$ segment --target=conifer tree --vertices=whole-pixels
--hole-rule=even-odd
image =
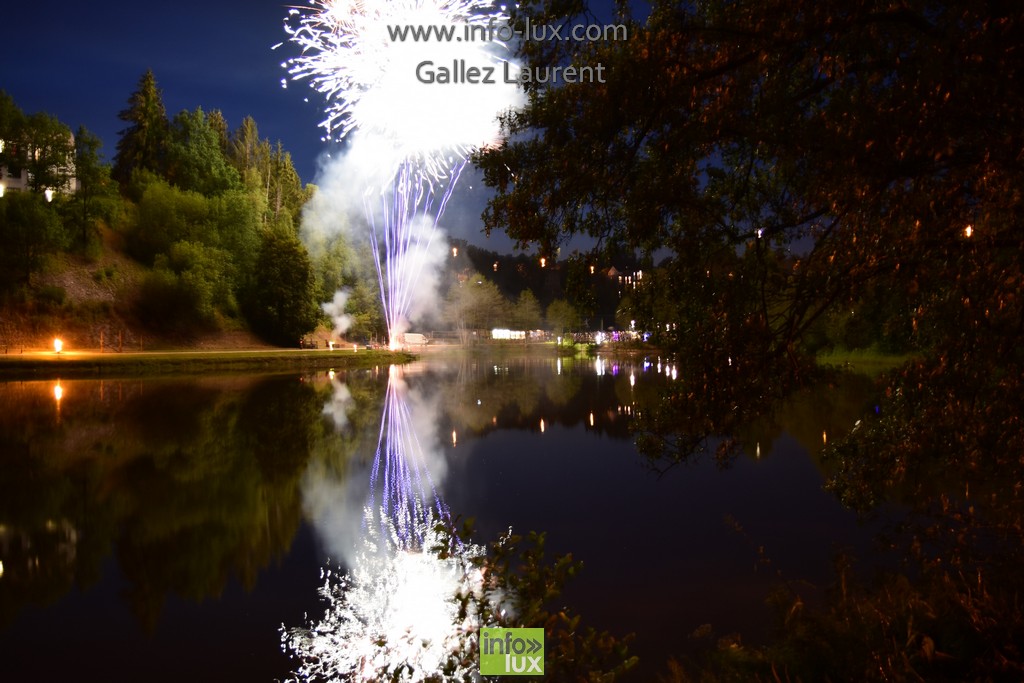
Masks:
[[[168,130],[168,123],[165,107],[152,70],[147,70],[140,80],[137,88],[128,101],[129,106],[117,116],[129,125],[119,133],[120,137],[117,143],[112,176],[123,186],[128,183],[134,171],[146,170],[158,175],[163,174],[165,146]]]

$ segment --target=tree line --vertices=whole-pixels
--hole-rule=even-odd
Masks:
[[[0,293],[8,303],[31,299],[33,275],[44,271],[49,256],[66,253],[94,258],[103,251],[101,233],[115,234],[118,247],[147,270],[120,313],[145,329],[164,336],[183,337],[223,328],[248,327],[273,344],[291,345],[326,319],[320,307],[339,290],[347,291],[346,312],[353,322],[348,334],[355,338],[383,338],[386,334],[369,244],[345,234],[300,234],[302,210],[317,188],[303,184],[284,146],[261,137],[255,119],[247,116],[233,129],[219,110],[188,109],[169,117],[153,71],[145,71],[118,116],[123,123],[111,164],[100,158],[102,142],[83,126],[74,132],[49,114],[24,114],[5,93],[0,93],[0,166],[27,179],[23,192],[7,191],[0,204]],[[545,325],[560,332],[614,320],[616,299],[606,295],[599,307],[592,295],[568,297],[566,271],[553,261],[546,271],[532,257],[499,255],[457,241],[465,258],[447,263],[438,309],[429,326],[459,330],[507,327],[532,330]]]
[[[316,188],[303,185],[287,151],[259,135],[255,120],[248,116],[232,131],[220,111],[186,110],[168,118],[153,71],[145,72],[118,118],[124,123],[111,165],[100,160],[100,140],[82,126],[73,136],[68,128],[47,114],[25,115],[7,94],[0,94],[0,163],[12,174],[28,173],[27,192],[6,192],[0,207],[0,234],[3,295],[9,300],[25,290],[47,255],[67,251],[89,255],[99,251],[101,225],[120,236],[127,254],[149,268],[126,312],[151,331],[177,336],[234,326],[248,326],[270,342],[290,345],[319,322],[321,294],[310,256],[298,237],[301,209]]]

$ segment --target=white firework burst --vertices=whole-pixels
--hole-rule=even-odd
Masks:
[[[292,80],[305,80],[326,99],[324,126],[328,138],[343,138],[357,131],[374,141],[375,156],[385,152],[393,168],[405,160],[416,160],[427,177],[436,180],[446,178],[471,150],[493,144],[499,137],[498,113],[521,101],[516,84],[505,82],[504,72],[519,73],[514,66],[506,67],[507,46],[496,38],[496,28],[508,25],[505,11],[485,0],[312,0],[310,11],[291,10],[285,26],[290,41],[301,47],[301,54],[284,63]],[[437,68],[459,70],[463,67],[490,68],[492,83],[423,82]]]
[[[412,683],[426,680],[440,673],[450,658],[459,678],[470,671],[464,653],[481,625],[473,609],[461,612],[458,596],[480,595],[483,588],[483,572],[471,561],[485,552],[481,546],[461,544],[442,558],[427,549],[408,550],[400,536],[382,537],[374,518],[382,512],[367,509],[368,538],[348,574],[340,577],[325,569],[320,593],[329,605],[323,618],[305,628],[282,629],[282,645],[302,662],[296,671],[297,680],[343,680],[361,682],[394,680]],[[428,544],[445,542],[434,529],[424,526],[420,531]]]

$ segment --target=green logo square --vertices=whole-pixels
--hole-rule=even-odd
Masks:
[[[480,633],[480,675],[544,675],[544,628],[483,628]]]

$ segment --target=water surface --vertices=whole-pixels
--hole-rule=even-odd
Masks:
[[[331,374],[20,382],[0,383],[0,678],[47,680],[275,680],[285,678],[296,664],[281,650],[279,629],[313,620],[324,610],[316,592],[325,563],[344,569],[347,547],[358,540],[362,512],[374,493],[374,463],[388,381],[400,381],[426,476],[419,484],[455,515],[475,520],[475,540],[485,544],[509,529],[544,531],[551,554],[570,553],[585,566],[561,598],[589,624],[617,635],[636,634],[632,650],[642,658],[636,680],[650,679],[670,655],[683,654],[696,643],[694,631],[742,635],[744,642],[758,642],[774,618],[765,598],[782,585],[797,586],[811,598],[832,579],[832,556],[843,547],[867,554],[873,533],[821,488],[824,474],[818,456],[825,440],[849,428],[871,396],[870,382],[855,380],[802,393],[739,435],[743,452],[725,467],[710,456],[666,470],[638,454],[629,427],[672,381],[672,367],[654,360],[433,359],[391,372],[386,368]]]

